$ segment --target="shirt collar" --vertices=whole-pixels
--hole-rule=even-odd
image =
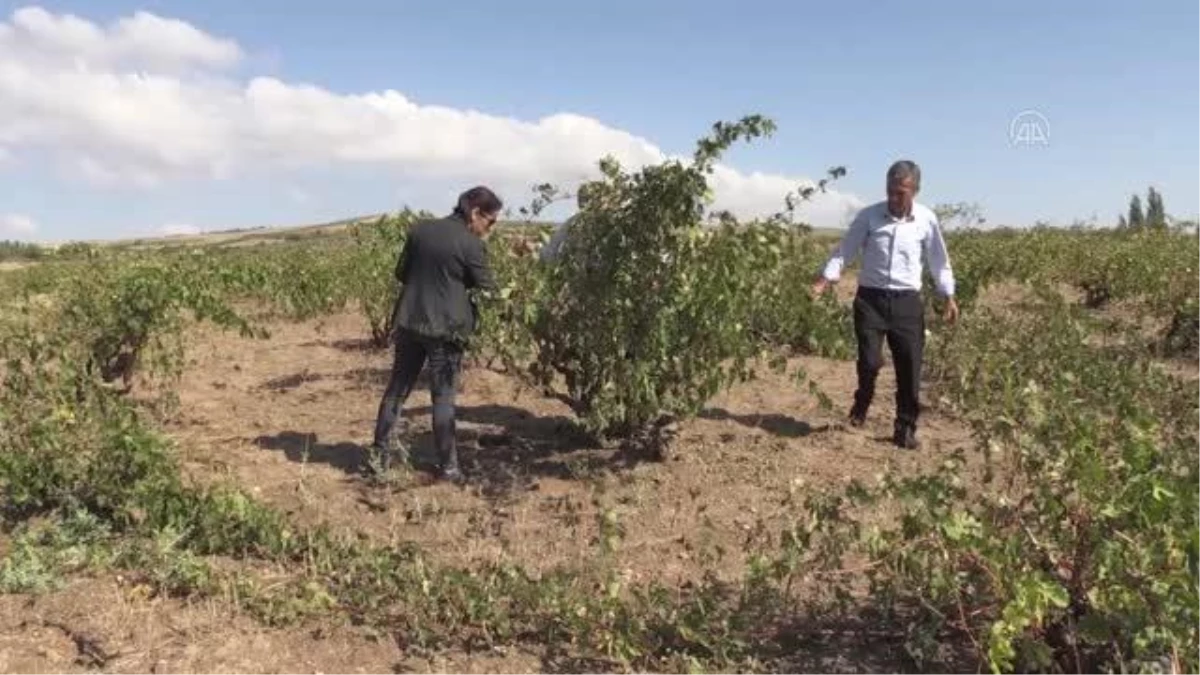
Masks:
[[[915,209],[915,203],[913,208],[910,208],[909,213],[903,217],[897,217],[892,214],[888,208],[886,201],[883,204],[883,213],[888,222],[912,222],[915,220],[913,212]]]

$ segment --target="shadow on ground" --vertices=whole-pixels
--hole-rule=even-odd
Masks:
[[[388,383],[391,375],[391,367],[368,367],[353,369],[346,372],[341,377],[352,384],[356,389],[377,391],[381,396]],[[414,390],[429,390],[429,372],[427,368],[420,373]],[[472,366],[468,368],[464,363],[464,374],[473,369],[484,370],[484,366]],[[550,395],[569,404],[569,399],[559,393]],[[497,369],[493,372],[502,372]]]
[[[349,370],[342,376],[346,381],[350,382],[355,389],[376,392],[382,396],[389,382],[391,374],[390,368],[377,368],[367,367]],[[423,368],[414,387],[414,391],[428,390],[430,383],[428,370]]]
[[[481,489],[485,497],[501,498],[538,488],[538,479],[587,480],[605,472],[627,469],[644,459],[624,449],[603,447],[581,429],[572,417],[557,415],[539,416],[520,408],[495,404],[457,407],[458,434],[460,462],[469,480]],[[412,451],[418,468],[436,456],[432,432],[426,432],[413,438]],[[409,419],[428,420],[433,410],[426,406],[409,410]]]
[[[358,474],[364,455],[364,448],[360,445],[348,442],[322,443],[316,434],[293,431],[285,431],[273,436],[261,436],[255,439],[255,444],[268,450],[282,451],[287,458],[293,462],[325,464],[340,469],[349,474]]]
[[[605,472],[628,469],[650,458],[630,449],[601,447],[578,427],[574,419],[564,416],[537,416],[524,409],[503,405],[457,406],[457,439],[460,463],[470,485],[478,488],[485,497],[499,499],[538,489],[538,479],[589,480]],[[315,433],[287,430],[275,435],[258,437],[254,442],[261,448],[281,451],[293,462],[323,463],[339,469],[352,476],[360,476],[367,449],[357,443],[321,441]],[[411,431],[401,431],[412,468],[422,472],[436,473],[439,459],[430,426],[431,406],[407,409],[403,415]]]
[[[323,380],[325,376],[319,373],[313,373],[306,370],[302,372],[270,379],[265,382],[261,385],[261,389],[268,390],[278,393],[283,393],[300,387],[305,384],[316,382]]]
[[[759,428],[772,434],[783,437],[796,438],[805,437],[815,433],[829,431],[832,427],[828,424],[815,427],[806,422],[795,419],[789,416],[775,413],[738,415],[719,408],[710,408],[701,412],[699,417],[703,419],[718,421],[730,420],[751,428]]]
[[[391,349],[391,345],[378,346],[369,338],[346,338],[348,339],[325,340],[318,340],[304,343],[299,346],[306,347],[326,347],[345,352],[377,352],[382,353]]]

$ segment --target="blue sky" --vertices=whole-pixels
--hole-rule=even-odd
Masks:
[[[1200,210],[1200,60],[1197,42],[1198,4],[1193,1],[1056,3],[848,2],[837,3],[676,1],[599,3],[366,1],[142,2],[92,0],[36,4],[51,17],[72,13],[102,29],[141,10],[183,22],[241,52],[234,62],[208,47],[188,53],[201,67],[182,73],[159,64],[170,44],[124,59],[101,51],[68,31],[8,45],[23,63],[43,64],[26,53],[58,49],[30,79],[71,90],[33,95],[0,79],[0,166],[9,189],[0,214],[7,214],[11,236],[49,240],[120,237],[162,231],[305,223],[396,208],[407,203],[441,212],[469,182],[496,184],[510,203],[522,202],[533,175],[568,181],[596,159],[587,149],[620,143],[631,159],[688,152],[713,121],[763,112],[780,125],[776,136],[730,152],[726,162],[743,177],[758,171],[781,178],[819,177],[829,165],[847,165],[850,174],[837,185],[846,201],[812,214],[815,220],[840,220],[853,204],[881,198],[884,172],[893,159],[911,157],[924,168],[924,202],[978,202],[991,223],[1070,222],[1077,218],[1115,219],[1133,193],[1154,185],[1163,193],[1168,213],[1191,218]],[[145,70],[180,80],[185,104],[141,118],[123,112],[121,127],[103,90],[56,77],[83,60],[90,76],[129,77]],[[391,89],[415,105],[477,111],[489,121],[475,122],[345,122],[341,99]],[[249,107],[238,96],[254,77],[272,78],[292,90],[312,84],[328,99],[320,111],[294,96],[268,98],[288,110],[228,131],[215,118],[263,109],[265,96]],[[530,132],[536,153],[503,135],[506,122],[532,124],[560,112],[591,118],[601,130]],[[1037,110],[1049,126],[1045,145],[1013,145],[1009,136],[1011,118],[1022,110]],[[758,208],[778,182],[766,182],[738,196],[739,179],[729,178],[732,203]],[[416,138],[380,140],[378,158],[363,128],[408,129]],[[208,96],[220,97],[205,121],[172,126],[171,110],[209,110]],[[9,28],[22,3],[0,3]],[[455,160],[454,152],[488,156],[490,164]]]

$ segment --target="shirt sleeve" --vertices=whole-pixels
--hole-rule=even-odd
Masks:
[[[924,241],[924,249],[929,262],[930,270],[940,293],[945,297],[953,297],[955,290],[955,279],[948,252],[938,219],[934,216],[930,221],[928,233]]]
[[[553,261],[558,259],[562,253],[562,249],[568,234],[568,229],[571,225],[571,221],[567,221],[559,226],[553,233],[551,237],[542,250],[540,256],[543,261]]]
[[[860,210],[850,225],[847,232],[825,265],[822,276],[829,281],[835,282],[839,280],[844,266],[855,259],[864,245],[868,231],[869,220],[866,208]]]

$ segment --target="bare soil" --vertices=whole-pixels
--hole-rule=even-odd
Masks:
[[[269,341],[245,340],[229,334],[208,334],[180,388],[182,414],[168,426],[188,474],[207,480],[231,478],[303,524],[327,523],[366,534],[381,542],[415,541],[453,565],[504,559],[538,569],[583,563],[594,557],[597,509],[615,509],[627,533],[622,555],[631,578],[677,581],[699,574],[701,539],[737,552],[746,532],[759,519],[772,520],[793,483],[830,484],[873,477],[890,460],[912,468],[935,463],[951,449],[970,445],[969,435],[952,421],[929,411],[921,425],[922,452],[901,452],[890,445],[894,382],[889,366],[880,376],[878,399],[866,428],[854,429],[841,424],[854,387],[854,364],[813,358],[796,360],[841,407],[824,413],[813,396],[783,376],[766,373],[715,398],[699,418],[682,424],[669,462],[655,462],[617,450],[587,447],[575,431],[567,404],[520,387],[513,378],[480,367],[466,370],[458,399],[460,454],[471,482],[463,488],[433,481],[432,476],[416,471],[400,490],[380,489],[361,476],[360,469],[391,364],[391,352],[367,349],[360,317],[347,313],[316,322],[278,327]],[[432,454],[429,390],[419,385],[405,411],[414,454]],[[736,576],[743,568],[733,555],[727,572]]]
[[[401,653],[394,641],[333,622],[283,630],[266,628],[247,617],[237,614],[222,600],[191,602],[147,597],[143,588],[118,578],[79,578],[62,590],[40,596],[0,595],[0,672],[21,673],[61,672],[186,673],[271,672],[285,673],[498,672],[531,672],[540,669],[537,658],[520,652],[445,656],[423,658]]]

